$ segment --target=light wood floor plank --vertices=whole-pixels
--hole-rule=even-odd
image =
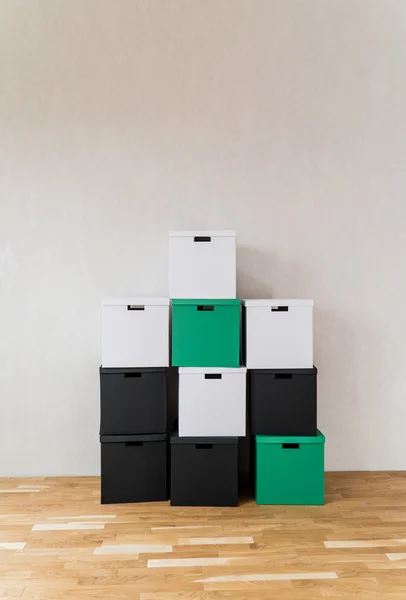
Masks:
[[[326,475],[326,505],[322,507],[257,506],[252,499],[243,500],[239,508],[173,507],[166,503],[100,506],[99,478],[68,478],[0,479],[0,598],[20,597],[24,600],[165,600],[309,600],[337,599],[406,600],[406,473],[331,473]]]

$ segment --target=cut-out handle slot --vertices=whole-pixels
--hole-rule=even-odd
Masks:
[[[275,374],[275,379],[278,380],[278,379],[283,380],[292,380],[293,376],[292,374],[286,374],[278,373],[280,374]]]
[[[143,445],[143,442],[141,441],[134,441],[130,442],[125,442],[125,446],[128,447],[139,447]]]
[[[274,306],[272,307],[271,308],[271,312],[287,312],[289,311],[289,307],[287,306]]]
[[[214,311],[214,306],[212,305],[198,305],[197,308],[198,311]]]
[[[204,375],[205,379],[222,379],[222,374],[212,374],[209,373]]]
[[[209,236],[195,236],[194,238],[194,242],[211,242],[211,237]]]
[[[132,311],[143,311],[145,310],[145,306],[143,305],[127,305],[127,310]]]
[[[299,443],[283,443],[282,445],[282,449],[299,449],[300,446]]]
[[[138,372],[133,372],[135,373],[126,373],[124,374],[124,378],[140,378],[142,377],[142,373]]]
[[[213,444],[196,444],[196,448],[197,450],[204,449],[209,450],[213,449]]]

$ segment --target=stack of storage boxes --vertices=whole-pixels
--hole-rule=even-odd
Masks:
[[[308,300],[244,300],[243,305],[243,316],[245,340],[245,357],[248,370],[249,385],[251,433],[256,437],[253,446],[255,459],[256,497],[257,504],[324,504],[324,437],[317,429],[317,370],[313,365],[313,302]]]
[[[102,301],[102,365],[100,369],[101,407],[100,439],[101,445],[101,502],[106,503],[158,501],[167,500],[167,379],[169,363],[169,298],[119,298]]]
[[[238,436],[246,435],[246,369],[240,367],[240,301],[236,299],[236,233],[231,231],[203,232],[173,232],[169,233],[170,257],[170,296],[172,300],[172,365],[179,368],[179,431],[171,435],[171,504],[179,506],[236,506],[238,502]]]
[[[236,506],[238,502],[238,438],[246,435],[246,392],[248,367],[248,394],[250,401],[250,424],[256,481],[256,500],[258,504],[324,504],[324,437],[317,429],[317,370],[313,365],[313,302],[308,300],[243,300],[242,324],[245,367],[240,367],[241,302],[236,297],[236,235],[234,231],[202,232],[173,232],[169,234],[170,270],[170,297],[172,301],[172,365],[179,368],[178,405],[178,429],[171,437],[171,504],[177,506]],[[169,365],[170,300],[166,298],[117,298],[103,301],[102,310],[102,365],[100,369],[101,401],[101,503],[159,501],[168,499],[167,404]]]

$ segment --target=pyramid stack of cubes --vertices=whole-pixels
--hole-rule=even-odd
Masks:
[[[256,500],[258,504],[324,504],[324,437],[317,429],[317,370],[313,365],[313,302],[304,300],[242,300],[236,299],[236,231],[182,231],[169,233],[170,298],[121,298],[104,300],[102,307],[102,365],[100,369],[101,408],[100,434],[101,450],[101,503],[157,501],[171,499],[172,506],[238,506],[238,439],[247,435],[246,414],[250,415],[252,471],[255,476]],[[178,418],[174,429],[167,417],[169,364],[178,370]]]

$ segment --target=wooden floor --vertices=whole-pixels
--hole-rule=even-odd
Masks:
[[[100,506],[98,478],[0,479],[0,597],[19,597],[32,600],[82,599],[125,600],[234,600],[259,598],[269,600],[311,600],[321,598],[357,598],[406,599],[406,473],[331,473],[326,475],[326,505],[322,507],[257,506],[251,499],[243,499],[239,508],[171,508],[168,503]]]

